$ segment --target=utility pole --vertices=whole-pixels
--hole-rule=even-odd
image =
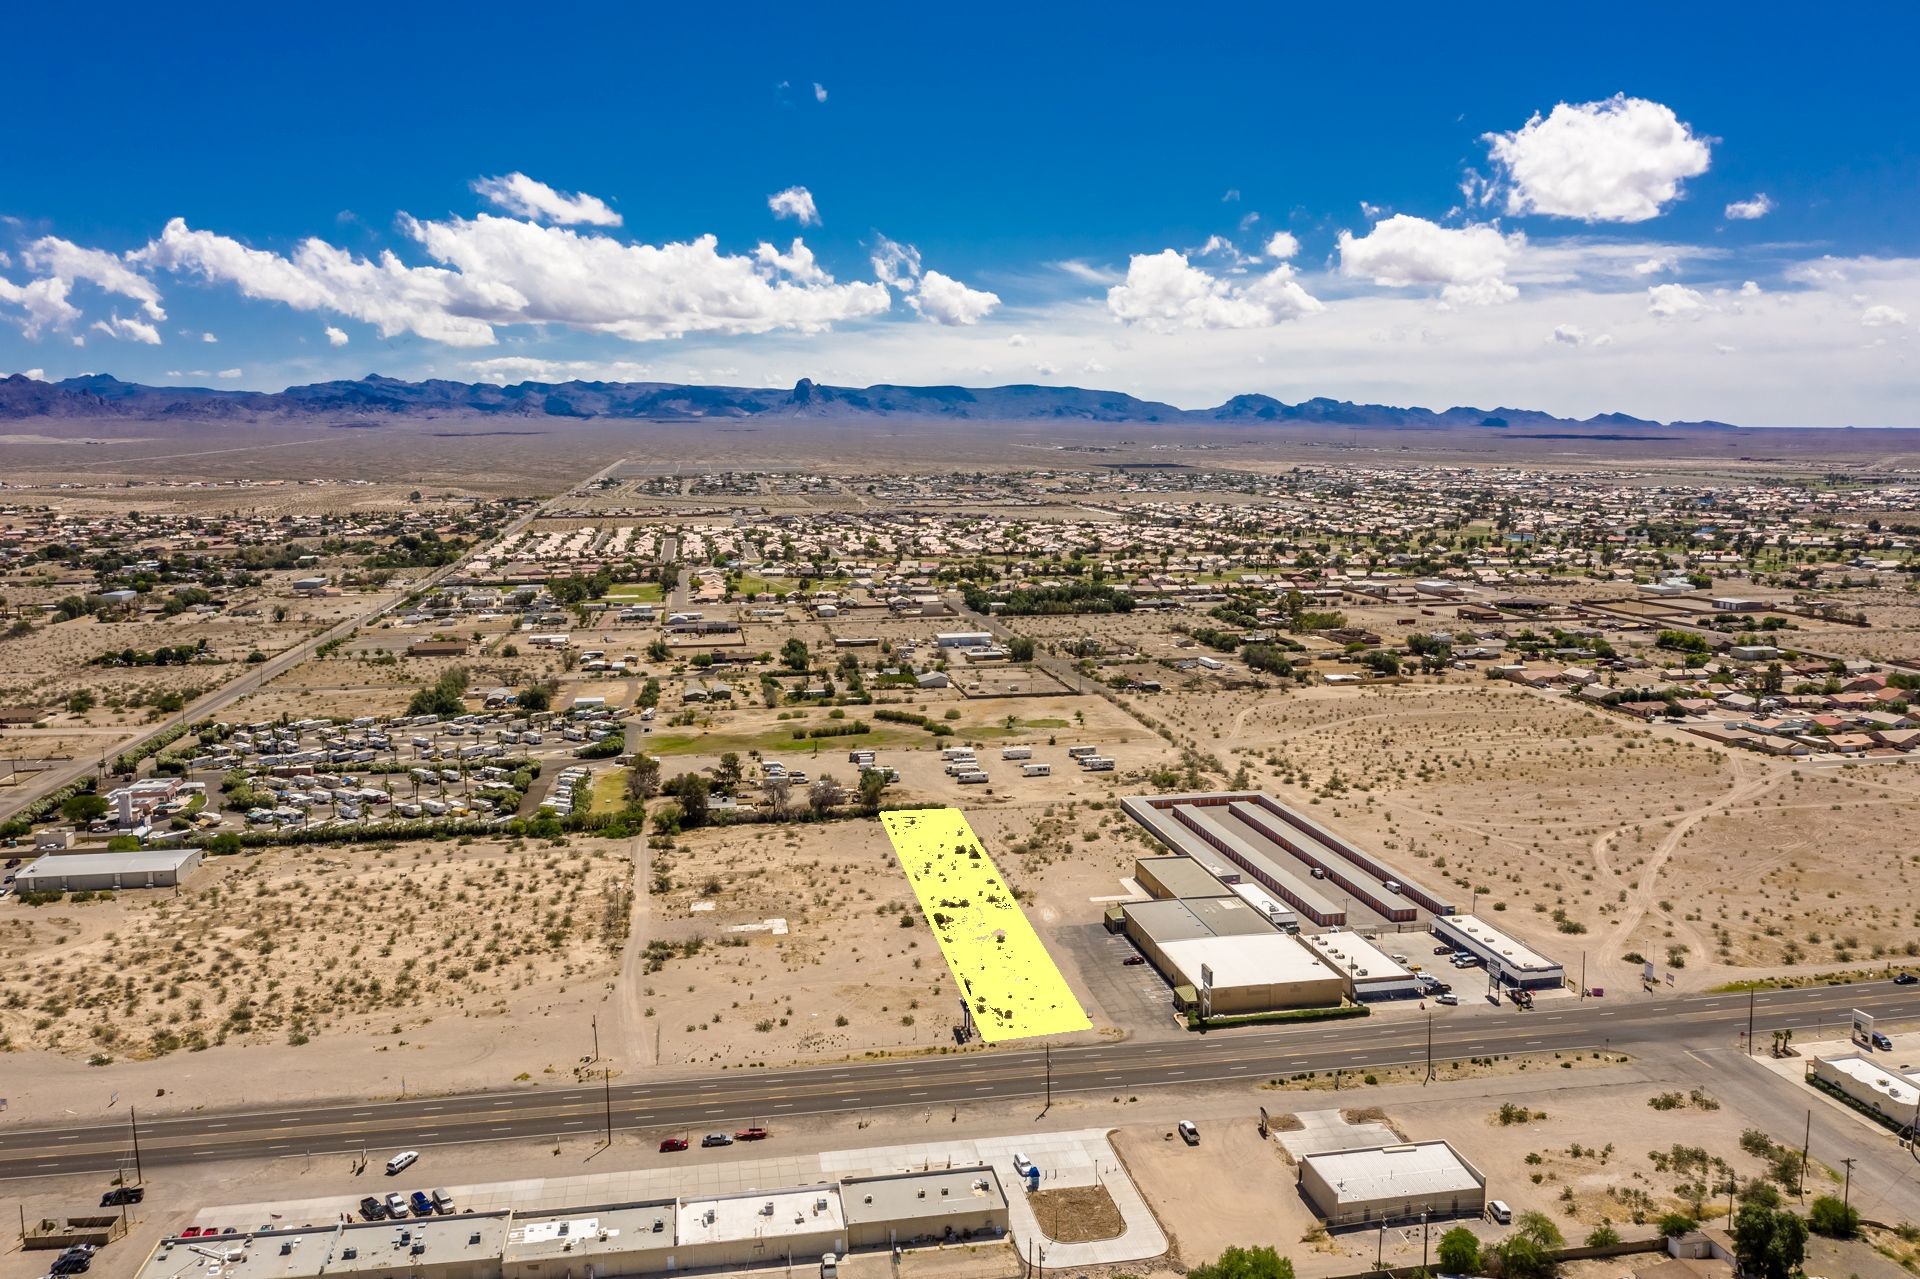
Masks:
[[[1428,1271],[1428,1214],[1423,1211],[1421,1215],[1423,1249],[1422,1272],[1424,1276]]]
[[[1843,1207],[1850,1205],[1850,1188],[1851,1170],[1856,1161],[1855,1157],[1846,1157],[1842,1161],[1845,1167],[1845,1177],[1843,1183]]]
[[[591,1020],[593,1043],[593,1056],[592,1060],[596,1063],[600,1060],[600,1054],[598,1037],[597,1032],[597,1014],[594,1014]]]
[[[609,1148],[613,1143],[610,1084],[610,1063],[603,1066],[603,1095],[605,1107],[606,1137],[606,1143]]]
[[[1386,1227],[1383,1220],[1377,1232],[1376,1259],[1376,1271],[1381,1270],[1383,1266],[1384,1238]]]
[[[1807,1113],[1805,1135],[1803,1141],[1803,1157],[1799,1172],[1797,1195],[1804,1203],[1805,1195],[1805,1177],[1806,1165],[1810,1155],[1810,1137],[1811,1113],[1810,1108]]]
[[[1749,989],[1749,1013],[1747,1033],[1747,1054],[1750,1058],[1753,1053],[1755,1002],[1755,990]]]
[[[1426,1054],[1427,1064],[1426,1073],[1423,1085],[1433,1081],[1436,1077],[1433,1059],[1432,1020],[1432,1011],[1428,1010],[1426,1016]]]
[[[1045,1088],[1045,1101],[1041,1115],[1043,1116],[1050,1111],[1051,1101],[1051,1062],[1049,1045],[1044,1048]]]
[[[138,1138],[136,1108],[130,1103],[129,1111],[130,1129],[136,1168],[136,1181],[142,1185],[144,1181]]]
[[[1581,952],[1581,964],[1580,997],[1583,1001],[1587,998],[1588,988],[1585,975],[1586,965],[1586,953],[1584,949]]]

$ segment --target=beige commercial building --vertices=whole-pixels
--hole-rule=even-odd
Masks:
[[[1010,1225],[1006,1196],[991,1166],[851,1178],[838,1183],[710,1196],[604,1204],[551,1212],[494,1212],[305,1228],[207,1239],[164,1239],[139,1272],[140,1279],[550,1279],[657,1275],[689,1270],[779,1265],[807,1267],[817,1275],[822,1257],[860,1249],[1004,1238]]]
[[[1429,1220],[1482,1215],[1486,1201],[1485,1177],[1442,1140],[1309,1154],[1301,1158],[1296,1179],[1304,1196],[1331,1228],[1415,1221],[1423,1215]]]

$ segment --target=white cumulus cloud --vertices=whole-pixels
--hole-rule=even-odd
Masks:
[[[325,326],[324,334],[330,345],[337,348],[347,345],[349,341],[349,335],[342,330],[334,326]]]
[[[161,338],[156,326],[148,322],[132,318],[122,318],[117,312],[110,315],[108,319],[94,322],[89,329],[108,336],[149,345],[161,345]]]
[[[1454,305],[1482,305],[1513,300],[1519,291],[1504,280],[1511,259],[1526,243],[1521,233],[1504,234],[1489,224],[1450,229],[1411,215],[1397,214],[1377,222],[1364,237],[1344,231],[1337,237],[1342,275],[1367,279],[1380,286],[1394,288],[1439,285],[1441,299]]]
[[[821,221],[814,198],[805,186],[793,186],[768,197],[768,206],[775,218],[793,218],[802,226],[819,226]]]
[[[230,368],[216,372],[215,377],[228,380],[240,379],[244,374],[242,369],[238,368]]]
[[[167,319],[157,287],[118,256],[102,250],[86,248],[50,235],[31,242],[21,253],[21,265],[35,276],[22,285],[0,277],[0,302],[19,308],[22,313],[16,318],[25,336],[34,339],[49,331],[66,331],[82,319],[82,310],[71,301],[74,283],[83,281],[111,294],[137,302],[150,322]],[[117,319],[114,327],[106,330],[126,337],[129,333]],[[141,329],[152,332],[157,344],[159,335],[150,323],[138,322]],[[143,335],[133,340],[147,341]]]
[[[1638,222],[1652,218],[1679,195],[1682,181],[1706,172],[1710,159],[1709,141],[1698,136],[1665,105],[1620,94],[1605,101],[1556,105],[1546,117],[1535,114],[1519,131],[1485,135],[1510,214],[1540,214],[1599,222]]]
[[[1863,326],[1872,327],[1883,327],[1898,326],[1906,324],[1908,317],[1906,313],[1898,308],[1887,305],[1874,305],[1866,308],[1861,314],[1860,321]]]
[[[1300,247],[1298,239],[1289,232],[1279,231],[1269,238],[1265,246],[1265,251],[1268,256],[1280,261],[1290,260],[1298,254]]]
[[[1775,206],[1770,197],[1764,193],[1759,193],[1750,199],[1730,203],[1725,206],[1724,215],[1728,220],[1756,220],[1766,216]]]
[[[387,338],[405,332],[454,346],[490,346],[500,325],[555,324],[642,342],[697,333],[819,332],[836,322],[885,312],[892,303],[885,287],[870,283],[834,284],[799,245],[787,255],[768,249],[748,255],[722,254],[713,235],[661,245],[627,243],[604,235],[484,214],[474,218],[422,222],[403,216],[400,225],[437,265],[409,267],[390,251],[367,260],[314,237],[283,256],[172,220],[158,239],[133,256],[143,264],[233,285],[245,296],[361,320]]]
[[[1000,304],[1000,298],[990,291],[976,290],[936,270],[928,270],[920,277],[918,290],[908,300],[910,306],[925,319],[943,325],[975,325]]]
[[[567,194],[518,171],[504,176],[478,179],[472,183],[472,189],[484,199],[512,214],[555,225],[576,224],[609,227],[622,225],[623,218],[599,198],[585,193]]]
[[[1227,281],[1191,264],[1187,256],[1169,248],[1155,254],[1132,255],[1124,281],[1108,290],[1108,311],[1122,322],[1162,333],[1180,329],[1241,329],[1269,327],[1325,308],[1296,281],[1292,267],[1283,264],[1260,276],[1243,281]]]
[[[1585,343],[1586,335],[1578,325],[1563,324],[1555,327],[1548,340],[1556,344],[1578,347]]]
[[[1681,284],[1662,284],[1648,287],[1648,310],[1652,315],[1662,318],[1678,318],[1695,316],[1714,308],[1700,292]]]
[[[812,86],[813,94],[817,103],[825,103],[828,98],[828,91],[820,82],[814,82]]]

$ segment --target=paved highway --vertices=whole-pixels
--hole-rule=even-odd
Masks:
[[[777,1129],[783,1119],[805,1114],[923,1108],[1040,1097],[1047,1089],[1047,1060],[1040,1050],[1018,1049],[774,1071],[744,1071],[619,1084],[606,1093],[593,1085],[239,1112],[203,1112],[141,1121],[139,1139],[143,1166],[365,1150],[377,1158],[394,1150],[458,1143],[589,1135],[603,1130],[609,1095],[616,1129],[689,1136],[756,1123]],[[1428,1023],[1420,1018],[1385,1018],[1056,1049],[1050,1057],[1054,1093],[1124,1093],[1145,1088],[1255,1081],[1287,1072],[1377,1069],[1426,1059]],[[1434,1058],[1655,1046],[1727,1046],[1748,1024],[1746,995],[1634,996],[1583,1002],[1551,1001],[1535,1012],[1483,1006],[1441,1011],[1431,1022]],[[0,1128],[0,1179],[106,1173],[131,1163],[129,1124],[122,1121],[52,1129]],[[1848,1010],[1858,1007],[1886,1019],[1920,1019],[1920,988],[1878,983],[1763,993],[1754,998],[1756,1036],[1764,1043],[1775,1028],[1844,1030]]]
[[[322,645],[378,620],[411,595],[432,588],[464,568],[468,560],[485,548],[518,532],[577,489],[595,483],[624,463],[622,458],[582,482],[515,518],[493,539],[483,540],[454,562],[432,571],[403,594],[343,621],[246,670],[230,682],[202,696],[176,716],[101,753],[104,758],[136,750],[175,726],[207,718],[308,659]],[[89,753],[41,773],[0,798],[0,820],[8,818],[46,796],[86,776],[96,764],[93,754]]]

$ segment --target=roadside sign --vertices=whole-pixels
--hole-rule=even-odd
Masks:
[[[1874,1032],[1875,1022],[1874,1016],[1855,1008],[1851,1013],[1851,1036],[1854,1041],[1870,1043]]]
[[[1642,979],[1644,983],[1652,983],[1655,979],[1655,970],[1653,962],[1649,960],[1643,962],[1643,974]]]

